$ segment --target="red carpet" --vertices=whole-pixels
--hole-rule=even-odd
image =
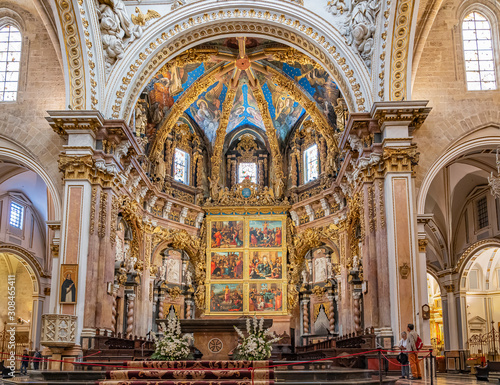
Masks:
[[[124,364],[128,367],[118,370],[107,371],[106,379],[95,383],[99,385],[274,385],[274,369],[269,369],[270,361],[129,361]]]

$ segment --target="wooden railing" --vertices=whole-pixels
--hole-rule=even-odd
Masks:
[[[341,349],[375,349],[376,345],[376,338],[373,328],[368,328],[362,332],[364,333],[352,333],[323,341],[306,345],[296,348],[297,353],[304,353],[308,352]]]

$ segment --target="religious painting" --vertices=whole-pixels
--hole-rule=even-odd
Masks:
[[[294,125],[305,112],[305,109],[288,94],[284,92],[276,85],[272,82],[267,81],[262,87],[263,93],[268,105],[270,114],[275,128],[277,132],[278,139],[283,142]]]
[[[282,279],[283,262],[282,257],[282,251],[252,251],[249,262],[249,279]]]
[[[211,144],[215,142],[216,133],[221,115],[221,110],[227,91],[227,86],[222,82],[220,81],[207,88],[191,106],[186,112],[195,120],[198,125],[204,132]]]
[[[211,229],[211,248],[234,248],[243,247],[243,221],[213,221]]]
[[[60,303],[71,304],[76,303],[77,294],[78,276],[78,264],[62,264],[61,266]]]
[[[292,66],[286,63],[273,61],[274,64],[292,78],[294,78],[298,83],[314,100],[319,108],[323,113],[332,127],[336,127],[336,115],[333,107],[337,104],[337,99],[341,96],[340,91],[337,85],[329,75],[327,71],[322,68],[316,68],[310,64],[302,64],[296,63]]]
[[[266,312],[274,312],[283,310],[283,300],[282,283],[270,282],[266,282],[262,283],[250,283],[249,290],[249,312],[255,312],[259,311]]]
[[[211,252],[211,261],[210,266],[212,279],[243,279],[243,252]]]
[[[238,312],[243,311],[243,285],[240,283],[219,283],[210,285],[210,312]]]
[[[249,237],[250,247],[282,247],[282,236],[283,232],[282,227],[282,221],[270,220],[249,220]]]
[[[238,88],[230,115],[226,131],[228,133],[237,128],[246,125],[253,125],[265,131],[265,127],[257,103],[253,94],[247,84],[241,84]]]

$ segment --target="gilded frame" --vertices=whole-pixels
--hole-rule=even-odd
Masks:
[[[223,215],[225,214],[213,215],[207,215],[207,241],[206,260],[207,266],[205,314],[210,315],[218,316],[258,314],[267,316],[282,315],[288,314],[287,303],[287,242],[286,235],[287,217],[283,214],[271,214],[261,215],[257,214],[245,215]],[[211,293],[213,284],[242,284],[243,304],[243,311],[211,311]],[[280,279],[264,278],[266,279],[250,279],[249,274],[249,267],[250,259],[255,251],[260,252],[281,252],[282,273]],[[243,275],[242,279],[218,279],[212,278],[211,261],[212,263],[212,252],[243,252]],[[255,284],[260,285],[264,283],[270,287],[274,284],[281,284],[281,299],[282,303],[280,311],[250,311],[250,285]],[[249,223],[256,220],[263,221],[281,221],[281,246],[277,247],[250,247]],[[243,245],[239,247],[218,247],[212,248],[212,223],[222,221],[243,221]]]

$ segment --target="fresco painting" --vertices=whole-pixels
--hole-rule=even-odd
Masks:
[[[189,116],[195,120],[198,125],[204,132],[210,142],[215,143],[216,133],[221,115],[222,103],[223,105],[228,88],[223,82],[220,81],[207,88],[189,108],[186,112]]]
[[[291,129],[300,117],[305,113],[305,109],[297,102],[296,102],[285,92],[280,91],[274,83],[268,81],[261,87],[269,107],[269,111],[280,142],[284,141]]]
[[[239,312],[243,310],[243,286],[241,283],[235,284],[225,283],[217,284],[210,284],[210,311],[215,312]]]
[[[303,65],[297,64],[291,67],[289,64],[278,62],[272,62],[276,65],[288,76],[293,79],[313,98],[332,126],[336,126],[336,115],[334,111],[334,107],[337,103],[337,99],[341,96],[340,91],[337,85],[325,70],[316,68],[309,64]]]
[[[237,128],[247,125],[253,125],[265,131],[265,126],[254,96],[250,88],[247,84],[239,85],[239,87],[237,91],[226,132],[228,133]]]

